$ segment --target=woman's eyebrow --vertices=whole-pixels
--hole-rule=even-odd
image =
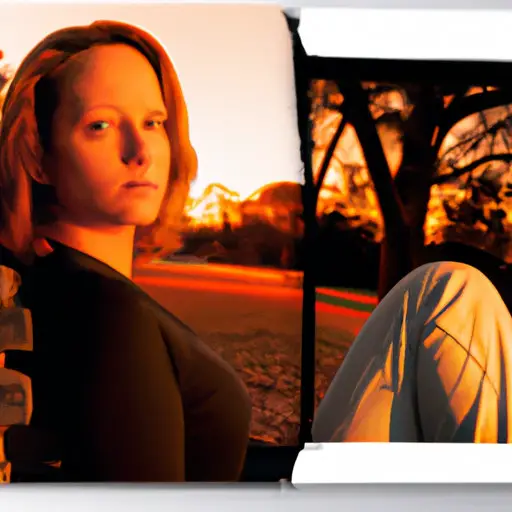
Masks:
[[[99,104],[97,105],[87,106],[87,108],[82,108],[80,114],[81,118],[82,117],[93,111],[98,110],[115,110],[119,112],[119,108],[114,105],[108,104]],[[167,117],[167,113],[165,109],[155,109],[150,111],[145,115],[154,116]]]
[[[97,110],[103,110],[101,109],[110,110],[119,110],[119,108],[113,105],[109,104],[96,104],[98,105],[94,105],[82,106],[81,111],[81,116],[85,115],[90,112]]]
[[[156,109],[158,110],[153,110],[148,113],[149,116],[156,116],[163,117],[167,117],[168,113],[164,110],[160,110]]]

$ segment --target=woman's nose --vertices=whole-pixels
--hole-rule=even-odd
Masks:
[[[137,167],[140,167],[145,166],[149,159],[146,151],[141,151],[139,152],[133,156],[124,156],[123,155],[122,160],[125,165],[133,165]]]
[[[147,146],[141,134],[134,129],[125,129],[124,140],[121,159],[125,165],[139,167],[148,167],[150,163],[150,158]]]

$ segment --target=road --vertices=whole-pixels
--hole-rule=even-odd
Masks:
[[[302,320],[302,290],[297,287],[283,286],[283,280],[290,279],[281,272],[218,265],[152,264],[135,270],[135,281],[166,308],[195,330],[200,337],[217,351],[236,368],[249,388],[253,402],[253,414],[252,435],[263,440],[279,443],[295,443],[297,439],[299,415],[300,355]],[[321,398],[355,335],[369,314],[373,299],[354,292],[318,289],[317,314],[317,399]]]

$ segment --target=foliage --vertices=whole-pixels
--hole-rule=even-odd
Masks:
[[[349,217],[352,209],[364,215],[367,224],[378,223],[377,238],[384,236],[382,265],[386,268],[387,283],[381,283],[381,296],[387,292],[400,277],[422,262],[422,250],[426,242],[453,236],[453,232],[462,231],[468,238],[468,227],[493,236],[471,237],[473,242],[494,239],[481,247],[505,258],[507,251],[500,247],[508,243],[511,187],[509,183],[511,161],[512,91],[486,86],[458,87],[437,85],[339,82],[318,80],[311,85],[310,94],[314,144],[313,163],[319,213],[325,212],[325,191],[329,190],[331,198],[336,196],[337,208]]]

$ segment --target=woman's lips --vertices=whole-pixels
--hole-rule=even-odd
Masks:
[[[129,189],[144,188],[148,188],[156,190],[158,189],[158,185],[149,181],[146,181],[143,180],[139,181],[130,181],[126,183],[122,186]]]

